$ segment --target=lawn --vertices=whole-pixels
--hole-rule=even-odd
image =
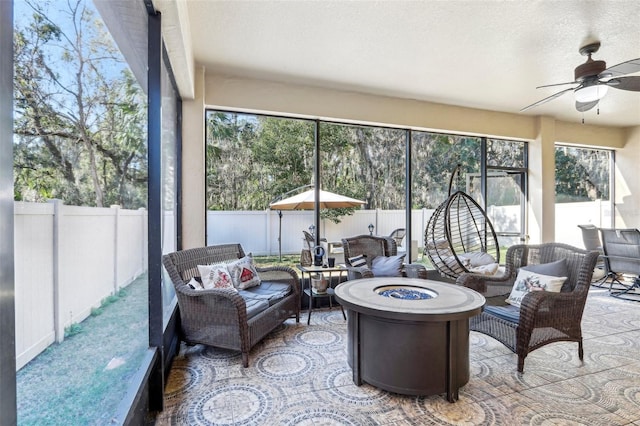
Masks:
[[[68,335],[62,343],[55,343],[17,372],[18,425],[99,425],[112,424],[113,417],[128,388],[131,377],[135,374],[148,347],[148,317],[147,278],[146,274],[139,277],[115,298],[110,298],[88,318],[68,329]]]

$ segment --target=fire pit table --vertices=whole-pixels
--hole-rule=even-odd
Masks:
[[[397,277],[383,277],[348,281],[337,286],[334,294],[347,311],[348,331],[348,362],[353,372],[353,382],[359,386],[365,382],[382,389],[400,394],[415,395],[431,395],[445,393],[448,402],[456,402],[459,389],[469,381],[469,318],[480,313],[486,301],[482,295],[465,287],[428,280]]]

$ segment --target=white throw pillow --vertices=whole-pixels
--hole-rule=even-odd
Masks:
[[[522,300],[527,293],[535,291],[539,291],[560,292],[563,284],[566,281],[567,277],[558,277],[545,275],[520,269],[510,294],[506,301],[508,303],[516,307],[520,307]]]
[[[249,254],[242,258],[227,264],[227,267],[231,276],[234,288],[241,290],[260,285],[261,281],[260,277],[259,277],[251,255]]]
[[[202,287],[200,288],[196,287],[195,289],[203,289],[226,288],[234,288],[231,276],[225,264],[215,264],[213,265],[199,265],[197,266],[202,282]]]

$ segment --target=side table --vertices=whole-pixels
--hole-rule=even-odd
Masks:
[[[302,295],[301,293],[301,302],[304,293],[308,298],[309,304],[307,324],[310,325],[310,319],[313,308],[313,302],[315,298],[324,298],[329,297],[330,310],[332,307],[332,297],[335,293],[332,284],[333,280],[332,279],[333,274],[337,274],[338,281],[338,285],[343,273],[347,273],[347,269],[343,266],[337,265],[335,267],[309,266],[303,266],[298,263],[297,267],[301,272],[302,281],[304,284],[305,274],[308,277],[309,287],[304,289]],[[313,293],[311,286],[311,277],[316,274],[328,274],[328,287],[326,293]],[[346,316],[342,305],[340,306],[343,316],[346,321]]]

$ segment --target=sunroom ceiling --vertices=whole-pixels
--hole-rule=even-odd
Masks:
[[[593,59],[605,60],[609,66],[640,56],[640,0],[493,1],[280,1],[182,0],[194,62],[205,66],[208,72],[294,83],[520,114],[519,109],[569,86],[535,89],[541,85],[573,81],[573,69],[586,60],[577,50],[589,40],[600,40],[603,44]],[[599,113],[594,109],[584,114],[585,123],[612,126],[640,126],[640,93],[612,89],[600,103]],[[575,110],[573,93],[568,94],[522,114],[551,116],[563,121],[580,122],[584,115]]]

